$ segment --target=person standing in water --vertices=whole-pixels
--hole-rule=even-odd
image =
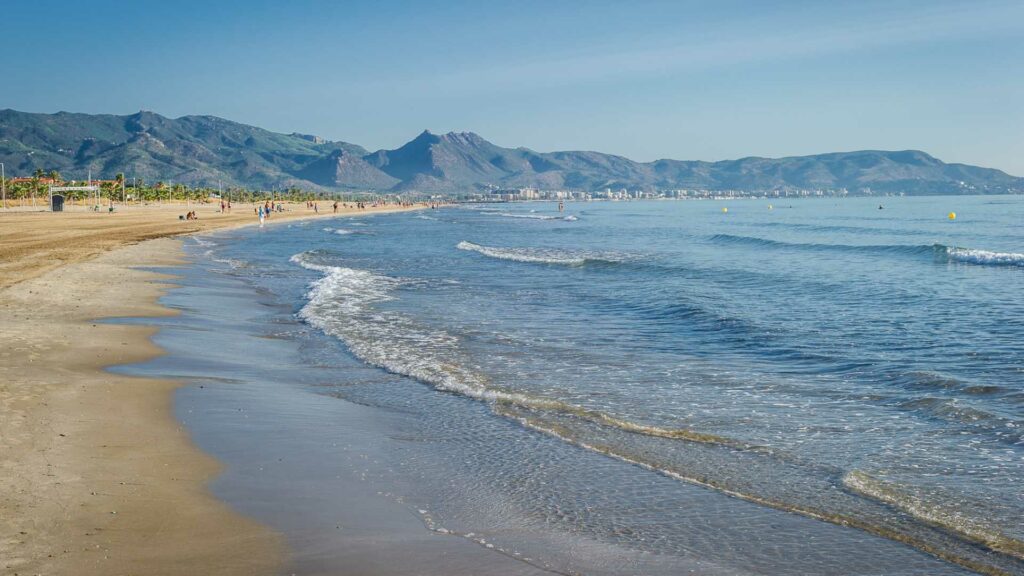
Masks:
[[[264,208],[261,204],[258,209],[259,225],[261,229],[264,226],[265,214]]]

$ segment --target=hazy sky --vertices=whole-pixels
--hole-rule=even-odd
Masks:
[[[1024,177],[1024,0],[949,2],[597,2],[339,2],[295,0],[289,2],[9,0],[0,5],[0,107],[37,112],[69,111],[125,114],[144,109],[170,116],[210,114],[282,132],[298,131],[361,144],[370,149],[397,147],[421,131],[474,131],[501,146],[525,146],[541,151],[589,148],[646,161],[661,158],[716,160],[754,155],[779,156],[857,149],[922,149],[944,160],[996,167]]]

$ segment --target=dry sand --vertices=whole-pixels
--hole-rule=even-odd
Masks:
[[[184,205],[127,209],[113,213],[0,213],[0,574],[146,574],[271,574],[281,569],[283,558],[281,537],[232,511],[209,494],[205,483],[218,471],[217,463],[197,450],[171,413],[171,392],[179,383],[127,377],[104,371],[105,366],[142,361],[161,352],[150,340],[153,328],[94,322],[98,318],[157,316],[171,313],[156,303],[168,278],[135,267],[174,265],[180,254],[180,240],[168,238],[139,243],[144,240],[253,223],[252,206],[235,205],[233,214],[217,214],[212,207],[199,208],[199,221],[177,221]],[[312,216],[301,204],[272,221]]]
[[[257,223],[253,204],[234,204],[230,213],[220,213],[218,204],[173,204],[119,207],[112,213],[86,211],[79,207],[69,207],[62,213],[22,210],[0,211],[0,288],[34,277],[65,264],[84,261],[113,248],[155,238],[193,233]],[[320,214],[315,214],[302,203],[285,203],[286,212],[273,214],[268,224],[290,219],[334,216],[329,203],[320,202]],[[339,206],[339,214],[366,213],[404,209],[393,207],[342,210]],[[198,220],[179,220],[178,216],[190,210],[197,211]]]

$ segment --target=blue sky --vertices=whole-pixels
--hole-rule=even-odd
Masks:
[[[447,2],[207,1],[148,2],[14,0],[0,9],[0,55],[3,73],[0,107],[37,112],[67,111],[126,114],[144,109],[170,116],[210,114],[282,132],[298,131],[361,144],[370,149],[397,147],[421,131],[473,131],[498,144],[540,150],[590,149],[646,160],[665,158],[715,160],[755,155],[771,157],[857,149],[922,149],[947,161],[995,167],[1024,177],[1024,2],[999,0],[967,2],[539,2]]]

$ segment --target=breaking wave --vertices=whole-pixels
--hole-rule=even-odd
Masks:
[[[1024,253],[1018,253],[998,252],[976,249],[956,247],[947,247],[943,246],[947,255],[950,260],[959,262],[982,265],[1007,266],[1017,266],[1024,267]]]
[[[494,247],[485,246],[462,240],[456,247],[461,250],[472,251],[493,258],[521,262],[573,266],[581,266],[590,262],[599,263],[620,263],[626,261],[626,256],[612,253],[588,251],[539,248],[516,248]]]
[[[311,325],[344,342],[352,353],[364,361],[393,373],[410,377],[431,385],[437,389],[496,404],[511,405],[532,410],[552,411],[631,432],[651,436],[725,445],[738,448],[747,446],[734,440],[681,428],[665,428],[632,422],[610,414],[557,400],[504,389],[491,383],[485,375],[465,367],[459,362],[458,337],[443,331],[424,327],[402,313],[376,309],[375,304],[393,300],[391,291],[408,282],[368,271],[319,263],[315,253],[305,252],[291,256],[291,261],[307,269],[323,273],[323,277],[313,282],[307,294],[308,303],[299,311],[299,317]]]
[[[363,230],[353,230],[349,229],[325,227],[322,231],[326,232],[344,236],[359,234],[365,234],[367,235],[371,233]],[[359,223],[354,225],[360,225]]]
[[[721,244],[745,245],[758,247],[816,251],[834,251],[885,254],[920,255],[932,255],[938,260],[980,265],[1024,267],[1024,253],[1000,252],[938,244],[923,245],[905,244],[881,245],[832,244],[820,243],[797,243],[762,238],[727,234],[716,234],[710,237],[711,242]]]

